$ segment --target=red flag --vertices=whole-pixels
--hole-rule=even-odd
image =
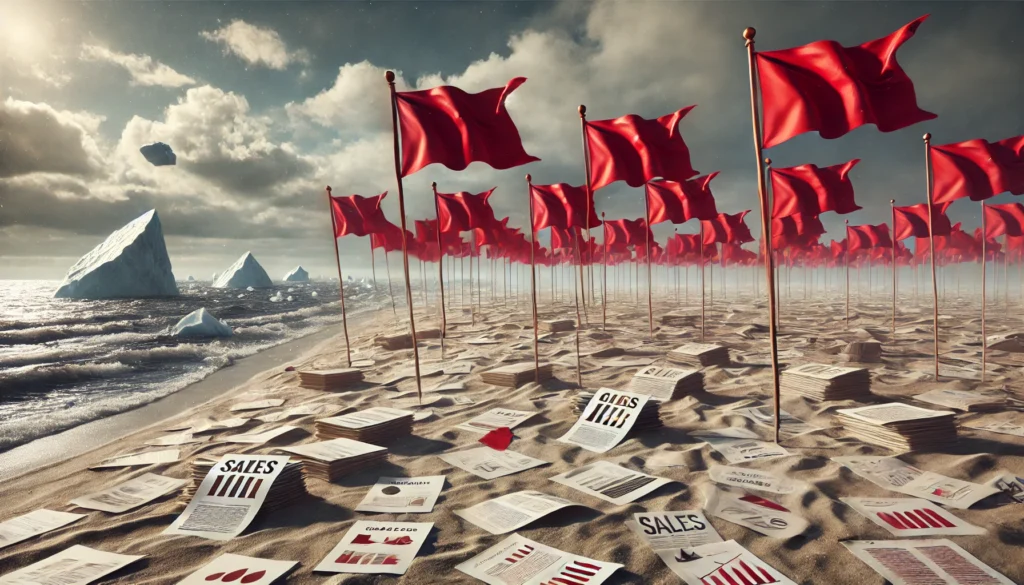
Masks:
[[[816,216],[828,211],[834,211],[839,214],[846,214],[861,209],[854,200],[854,191],[848,173],[861,159],[854,159],[846,163],[820,168],[813,164],[808,164],[785,168],[770,168],[773,206],[772,218],[781,218],[799,213],[808,216]]]
[[[485,192],[474,195],[464,192],[460,192],[452,194],[437,193],[438,217],[442,232],[459,232],[468,231],[478,228],[492,228],[497,221],[487,199],[493,194],[495,187]]]
[[[626,249],[631,243],[630,239],[631,226],[628,224],[629,220],[621,219],[616,220],[606,220],[604,223],[604,240],[610,249],[618,251]]]
[[[562,228],[578,227],[583,229],[602,225],[595,212],[592,195],[588,200],[586,186],[574,187],[564,183],[548,185],[530,185],[532,201],[534,206],[534,229],[539,230],[551,226]],[[588,207],[590,216],[588,224],[587,212]]]
[[[335,238],[350,234],[365,236],[383,227],[382,221],[386,221],[380,208],[380,203],[388,193],[384,192],[380,195],[373,197],[365,197],[358,195],[343,197],[330,196],[334,219]]]
[[[892,248],[892,242],[890,236],[889,227],[886,223],[885,224],[869,225],[847,226],[848,250],[852,252],[863,249],[880,248]]]
[[[838,260],[845,256],[847,245],[847,240],[845,239],[840,242],[833,240],[830,243],[830,251],[833,259]]]
[[[933,203],[943,203],[966,197],[977,202],[1005,192],[1020,195],[1024,194],[1024,136],[1018,136],[993,143],[980,139],[932,147],[930,151],[933,170]]]
[[[575,247],[572,229],[568,229],[551,226],[551,247],[554,249],[571,249]]]
[[[1003,235],[1017,237],[1024,236],[1024,206],[1020,203],[1007,203],[1009,204],[989,205],[984,205],[985,233],[986,238],[993,238]]]
[[[508,95],[525,82],[526,78],[516,77],[504,87],[490,89],[472,95],[452,86],[441,86],[426,90],[397,93],[402,149],[402,176],[408,176],[430,164],[439,163],[450,169],[458,171],[465,169],[471,162],[483,162],[496,169],[506,169],[541,160],[525,152],[519,133],[504,104]]]
[[[764,148],[774,147],[802,133],[816,131],[825,139],[837,138],[862,125],[875,124],[880,132],[891,132],[937,116],[918,108],[913,82],[896,61],[896,54],[901,45],[912,37],[927,16],[922,16],[886,37],[874,40],[855,47],[843,47],[837,42],[825,40],[790,49],[757,53],[757,65],[762,95],[764,118]]]
[[[382,218],[378,228],[374,232],[370,234],[371,240],[371,246],[374,248],[382,248],[386,252],[398,251],[402,249],[402,233],[401,228],[385,219]],[[412,243],[415,237],[407,231],[407,242]]]
[[[625,181],[630,187],[639,187],[650,180],[660,178],[678,182],[686,181],[698,174],[691,166],[689,151],[678,128],[679,121],[695,106],[690,106],[672,114],[649,120],[631,114],[616,119],[586,122],[586,135],[590,158],[591,189],[596,190],[620,180]]]
[[[506,236],[509,230],[508,225],[510,218],[506,217],[488,228],[478,228],[474,229],[475,238],[477,247],[486,245],[490,246],[499,245]]]
[[[817,242],[819,237],[824,234],[825,230],[818,216],[807,216],[799,213],[789,216],[772,220],[771,236],[773,249],[782,249],[788,247],[806,247]]]
[[[923,238],[929,238],[927,203],[923,203],[918,205],[894,208],[895,216],[894,234],[896,241],[901,241],[910,237]],[[951,226],[949,218],[945,215],[950,203],[932,205],[932,230],[935,236],[946,236],[950,234]]]
[[[721,213],[714,220],[702,220],[704,235],[704,245],[713,244],[717,242],[741,244],[754,241],[748,228],[745,223],[744,218],[751,210],[747,210],[736,214]]]
[[[664,181],[653,181],[646,183],[646,193],[651,225],[668,221],[675,224],[683,223],[692,218],[701,219],[713,219],[718,215],[713,194],[710,190],[710,183],[718,173],[713,173],[684,182]]]

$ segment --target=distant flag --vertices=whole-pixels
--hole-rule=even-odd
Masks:
[[[978,202],[1005,192],[1024,196],[1024,135],[994,142],[978,139],[957,143],[930,147],[930,152],[933,174],[933,203],[943,203],[966,197]]]
[[[585,121],[585,137],[589,153],[591,189],[596,190],[617,181],[625,181],[630,187],[639,187],[652,179],[664,179],[679,182],[687,180],[699,174],[691,166],[690,153],[678,128],[680,121],[696,106],[689,106],[671,114],[650,120],[631,114],[614,119],[595,121]]]
[[[806,216],[816,216],[829,211],[834,211],[839,214],[846,214],[862,209],[854,200],[854,190],[848,174],[860,160],[854,159],[845,163],[824,167],[808,164],[785,168],[771,168],[773,218],[781,218],[800,213]]]

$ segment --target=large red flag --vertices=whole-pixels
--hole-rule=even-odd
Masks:
[[[839,214],[847,214],[862,208],[854,201],[854,190],[848,175],[850,171],[861,159],[854,159],[848,162],[821,168],[813,164],[807,164],[786,168],[770,168],[773,206],[772,218],[781,218],[799,213],[808,216],[816,216],[828,211],[834,211]]]
[[[453,86],[441,86],[426,90],[397,93],[402,149],[402,177],[407,176],[433,163],[439,163],[453,170],[463,170],[472,162],[483,162],[496,169],[506,169],[541,160],[526,153],[518,131],[505,107],[505,100],[513,91],[525,82],[526,78],[516,77],[505,86],[471,94]]]
[[[459,232],[468,231],[478,228],[490,229],[498,222],[487,199],[494,193],[495,187],[485,192],[475,195],[464,192],[450,194],[437,192],[438,218],[442,232]]]
[[[718,214],[713,194],[710,189],[710,182],[719,173],[715,172],[708,175],[683,182],[667,181],[651,181],[646,184],[646,193],[651,225],[668,221],[675,224],[683,223],[693,218],[700,219],[714,219]]]
[[[880,248],[892,248],[892,241],[890,237],[889,227],[886,223],[877,225],[869,225],[847,226],[848,251],[852,252],[863,249]]]
[[[702,220],[704,235],[703,241],[705,245],[713,244],[717,242],[741,244],[754,241],[749,229],[745,223],[744,218],[751,210],[747,210],[736,214],[730,214],[722,213],[712,220]]]
[[[799,213],[789,216],[772,220],[772,229],[771,233],[773,249],[781,249],[789,247],[806,247],[817,242],[819,237],[826,231],[818,216],[807,216]]]
[[[690,106],[672,114],[649,120],[631,114],[615,119],[586,122],[586,135],[590,158],[591,189],[596,190],[620,180],[625,181],[630,187],[639,187],[648,181],[659,178],[679,182],[685,181],[699,174],[691,166],[689,151],[678,128],[679,121],[695,106]]]
[[[984,206],[985,234],[986,238],[993,238],[1003,235],[1017,237],[1024,236],[1024,204],[1014,203]]]
[[[927,16],[922,16],[887,36],[855,47],[843,47],[837,42],[825,40],[789,49],[757,53],[757,65],[762,95],[764,123],[764,148],[771,148],[805,132],[818,131],[822,138],[831,139],[837,138],[862,125],[874,123],[881,132],[891,132],[937,116],[918,108],[913,82],[896,61],[896,54],[901,45],[912,37]]]
[[[602,225],[595,212],[592,195],[588,200],[586,186],[576,187],[563,183],[548,185],[530,185],[532,201],[534,206],[534,229],[539,230],[551,226],[562,228],[576,227],[585,229]],[[588,223],[587,213],[588,207],[590,216]]]
[[[977,202],[1005,192],[1020,195],[1024,194],[1024,136],[1018,136],[991,143],[981,139],[932,147],[930,152],[933,169],[933,202],[938,203],[947,202],[966,197]]]
[[[358,195],[343,197],[330,196],[334,220],[335,238],[350,234],[365,236],[382,228],[386,220],[380,208],[380,204],[387,192],[374,197],[365,197]]]
[[[918,205],[894,208],[895,221],[894,230],[895,241],[901,241],[910,237],[923,238],[929,238],[927,203],[923,203]],[[950,219],[945,215],[950,203],[932,205],[932,230],[935,236],[949,236],[951,229]]]

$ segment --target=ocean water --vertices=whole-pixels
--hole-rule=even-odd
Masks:
[[[43,436],[145,404],[178,390],[241,358],[341,321],[337,282],[290,283],[252,291],[209,288],[208,283],[179,282],[179,298],[84,301],[51,298],[59,283],[55,281],[0,281],[0,404],[0,452]],[[182,317],[202,306],[233,328],[234,337],[216,340],[178,340],[168,335],[170,328]],[[363,309],[382,306],[389,298],[364,281],[346,282],[346,307],[350,314]]]

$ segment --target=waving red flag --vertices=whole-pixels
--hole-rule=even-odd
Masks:
[[[485,192],[475,195],[464,192],[450,194],[437,192],[438,218],[442,232],[459,232],[468,231],[478,228],[490,228],[498,222],[487,199],[494,193],[495,187]]]
[[[894,208],[894,235],[896,241],[901,241],[910,237],[923,238],[929,238],[927,203],[923,203],[918,205]],[[951,226],[949,218],[945,215],[950,203],[932,205],[932,229],[935,236],[946,236],[950,234]]]
[[[604,240],[610,249],[617,251],[625,250],[631,244],[630,239],[630,228],[626,223],[630,220],[621,219],[616,220],[605,220],[604,224]]]
[[[474,228],[474,234],[477,247],[486,245],[491,246],[499,245],[509,231],[508,224],[510,218],[506,217],[487,228]]]
[[[505,87],[489,89],[473,95],[453,86],[441,86],[426,90],[396,93],[401,132],[402,154],[402,176],[408,176],[430,164],[439,163],[450,169],[458,171],[465,169],[471,162],[483,162],[496,169],[506,169],[541,160],[525,152],[518,130],[505,107],[505,98],[525,82],[526,78],[518,77],[509,81]]]
[[[966,197],[978,202],[1005,192],[1020,195],[1024,194],[1024,136],[1018,136],[991,143],[981,139],[932,147],[930,151],[934,177],[933,190],[935,203],[947,202]]]
[[[751,210],[747,210],[736,214],[730,214],[722,213],[712,220],[702,220],[704,235],[703,241],[705,245],[713,244],[717,242],[741,244],[754,241],[749,229],[745,223],[744,218]]]
[[[374,248],[382,248],[385,252],[400,251],[402,248],[402,232],[400,227],[382,218],[379,224],[374,232],[370,234],[371,240],[371,246]],[[406,233],[408,246],[415,242],[415,238],[408,230]]]
[[[575,246],[575,242],[572,229],[567,229],[554,226],[550,226],[551,234],[551,245],[552,249],[573,249]]]
[[[796,247],[800,248],[807,247],[817,242],[819,237],[824,234],[825,230],[818,216],[807,216],[799,213],[789,216],[772,220],[771,236],[773,249],[782,249],[788,247]]]
[[[713,219],[718,215],[713,194],[710,189],[710,183],[719,172],[682,182],[666,181],[653,181],[646,183],[646,193],[651,225],[668,221],[675,224],[687,222],[691,218],[702,219]]]
[[[880,132],[891,132],[937,116],[918,108],[913,82],[896,61],[896,54],[901,45],[912,37],[927,16],[922,16],[886,37],[874,40],[855,47],[843,47],[837,42],[825,40],[790,49],[762,52],[756,54],[764,114],[764,148],[771,148],[805,132],[818,131],[823,139],[837,138],[862,125],[875,124]]]
[[[593,197],[587,197],[587,190],[585,186],[576,187],[563,183],[548,185],[529,185],[534,209],[534,229],[539,230],[551,226],[562,228],[576,227],[580,228],[595,227],[601,225],[601,220],[597,216],[594,208]],[[588,224],[587,212],[588,207],[590,215]]]
[[[985,224],[985,237],[994,238],[1003,235],[1017,237],[1024,236],[1024,204],[1018,203],[1010,203],[997,205],[985,205],[983,208]]]
[[[387,191],[374,197],[365,197],[358,195],[343,197],[330,196],[334,220],[335,238],[350,234],[365,236],[383,227],[382,222],[387,222],[380,208],[380,202],[386,197]]]
[[[830,251],[833,259],[838,260],[844,257],[846,252],[847,244],[847,240],[845,239],[839,242],[832,240],[830,243]]]
[[[648,181],[660,178],[678,182],[686,181],[699,173],[691,167],[689,151],[678,128],[679,121],[695,106],[690,106],[672,114],[649,120],[631,114],[616,119],[585,122],[586,136],[590,159],[591,189],[596,190],[622,179],[631,187],[639,187]]]
[[[892,248],[892,241],[890,237],[889,227],[886,223],[877,225],[869,225],[847,226],[848,250],[852,252],[863,249],[880,248]]]
[[[847,214],[861,209],[854,200],[854,190],[848,175],[850,171],[861,159],[854,159],[848,162],[821,168],[813,164],[808,164],[785,168],[770,168],[773,206],[772,218],[781,218],[799,213],[808,216],[816,216],[828,211],[834,211],[839,214]]]

